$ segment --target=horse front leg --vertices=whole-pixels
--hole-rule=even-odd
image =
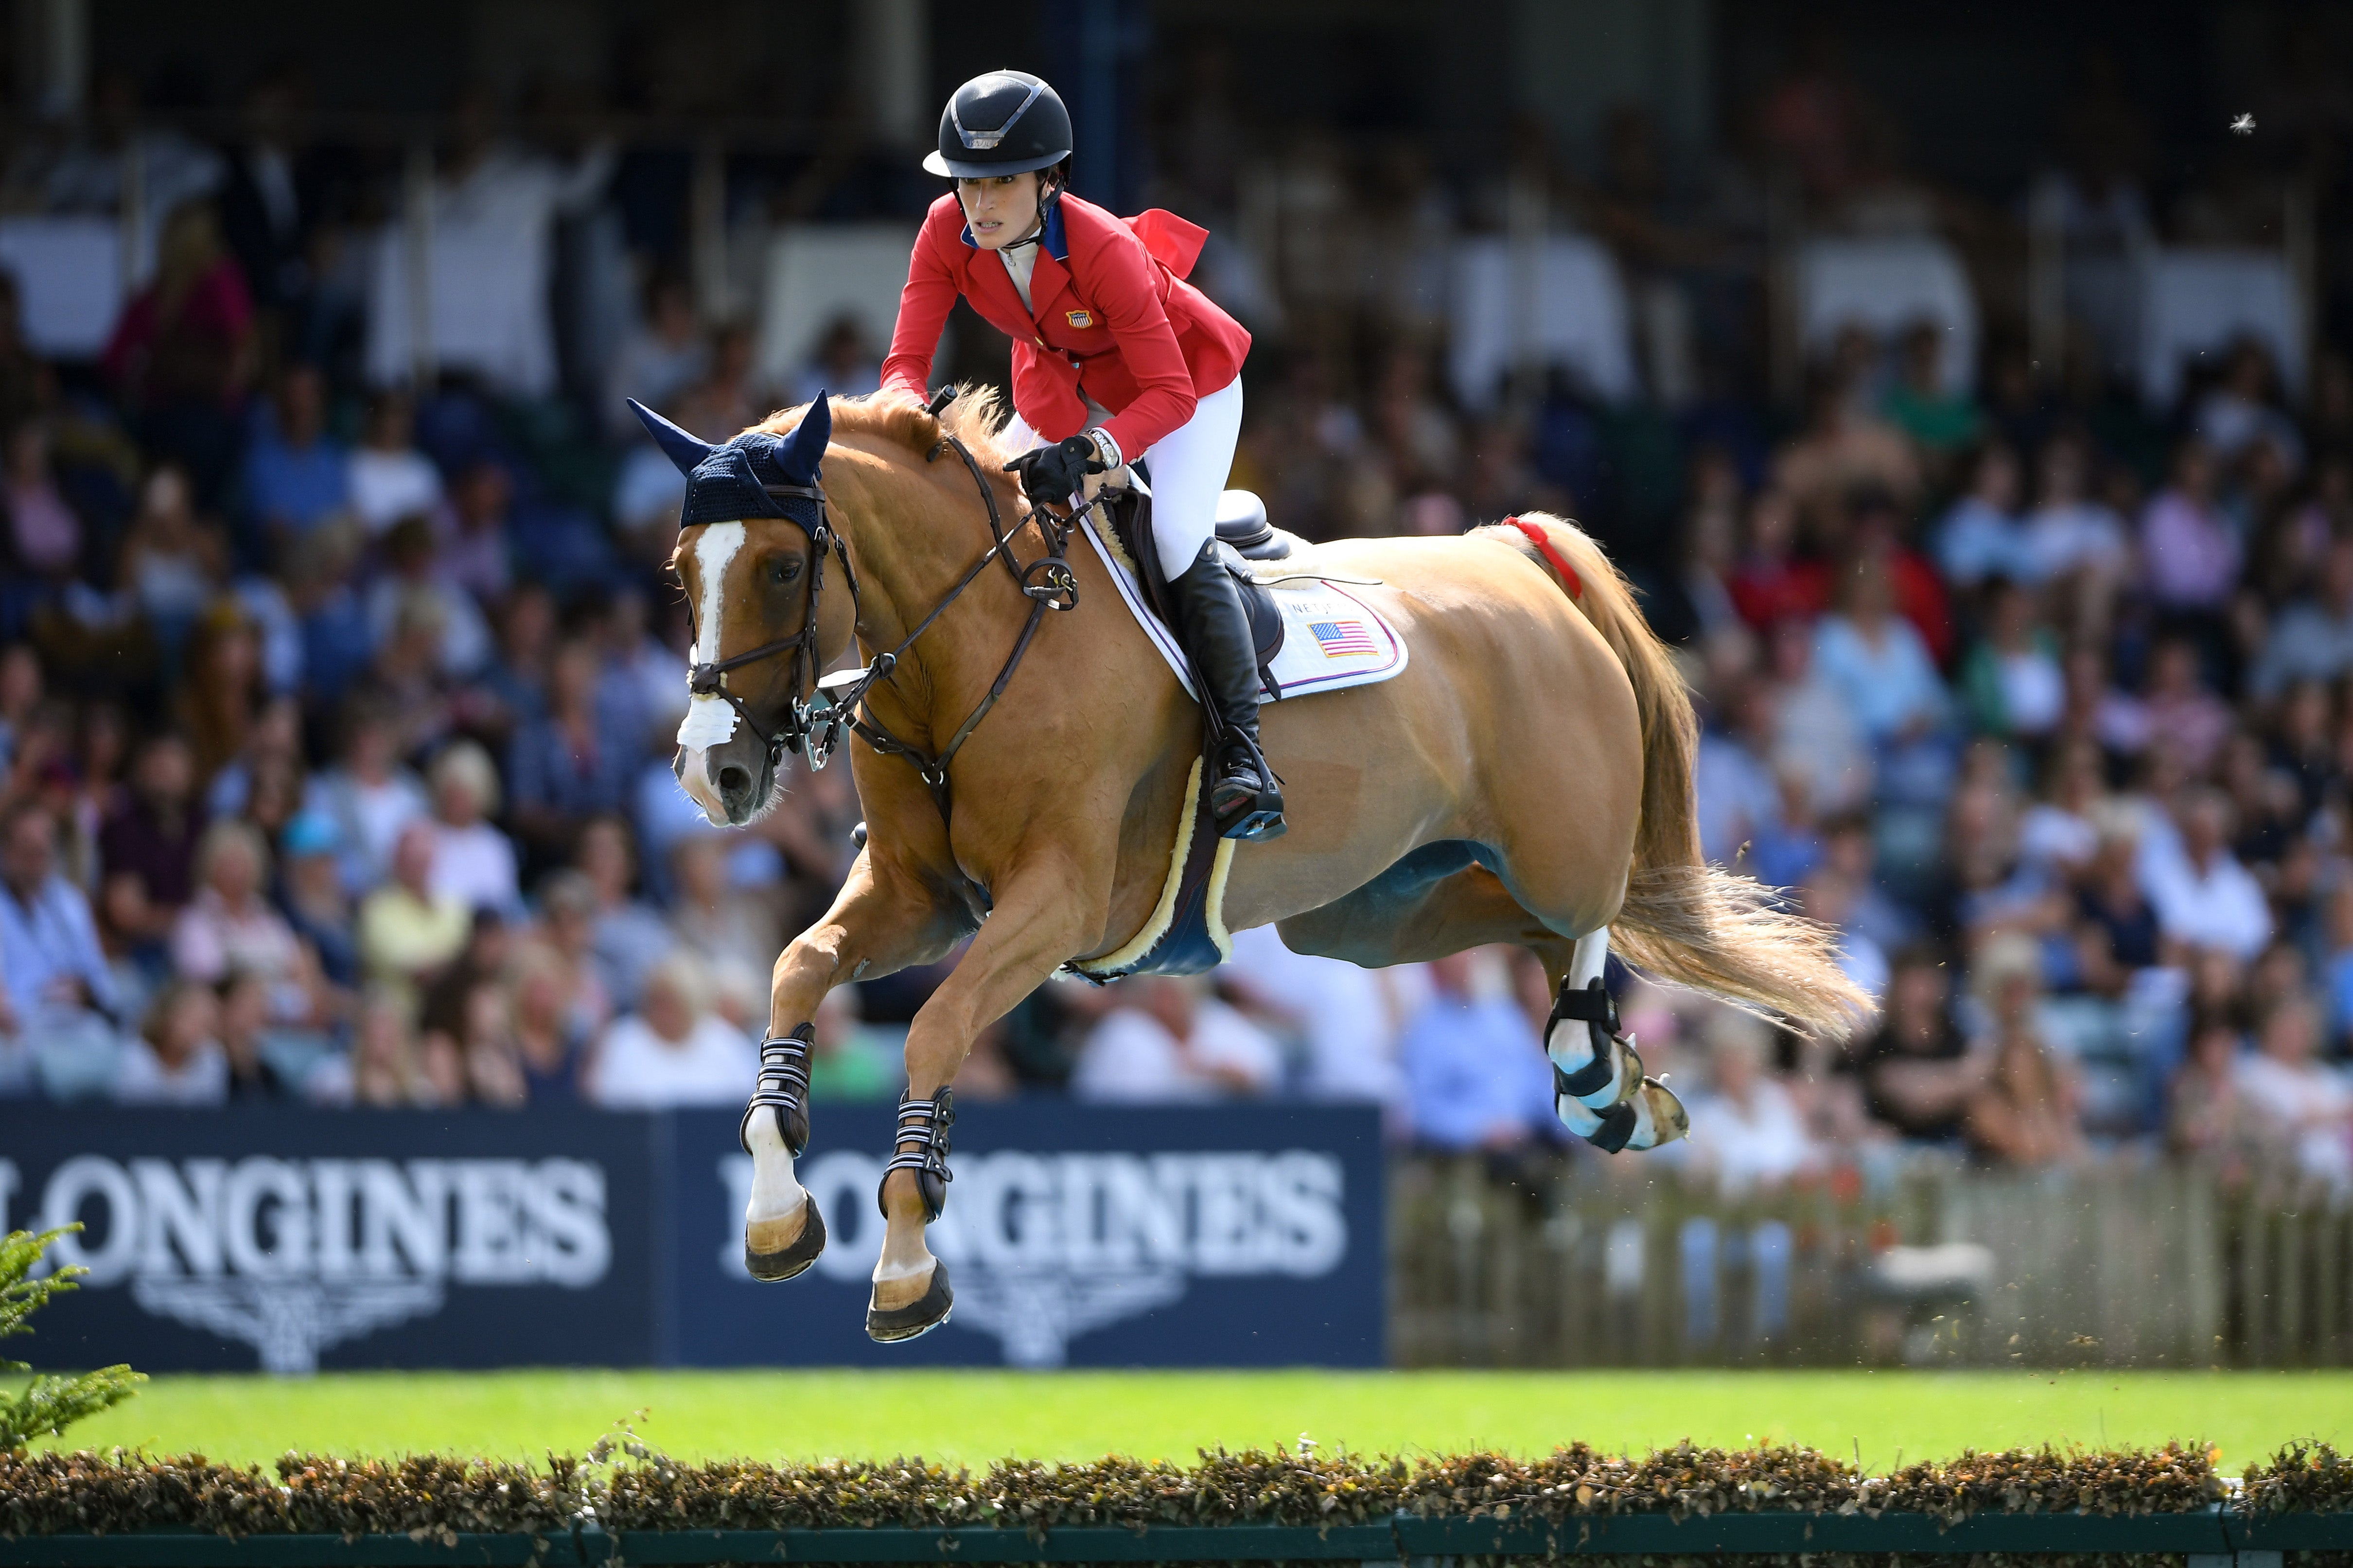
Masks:
[[[756,1279],[777,1281],[797,1277],[814,1263],[827,1243],[823,1217],[796,1176],[795,1161],[808,1141],[807,1093],[809,1052],[818,1005],[834,986],[858,977],[937,960],[961,933],[947,911],[918,885],[876,873],[868,855],[860,855],[827,916],[786,946],[773,969],[770,1017],[757,1083],[739,1131],[740,1142],[753,1160],[753,1178],[744,1226],[745,1268]]]
[[[965,957],[913,1018],[906,1045],[909,1087],[901,1103],[898,1138],[878,1197],[888,1224],[867,1316],[870,1336],[883,1343],[913,1339],[944,1321],[954,1302],[945,1268],[928,1252],[924,1228],[941,1213],[946,1200],[948,1131],[954,1120],[951,1083],[978,1031],[1006,1014],[1090,941],[1090,926],[1099,926],[1109,889],[1061,855],[1029,865],[1000,887],[994,908]]]

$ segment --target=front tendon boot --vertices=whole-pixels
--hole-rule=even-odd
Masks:
[[[910,1170],[916,1181],[927,1225],[937,1220],[944,1211],[948,1184],[953,1178],[946,1163],[955,1117],[951,1088],[943,1085],[930,1100],[916,1100],[910,1089],[902,1093],[893,1152],[877,1195],[878,1209],[890,1219],[885,1195],[891,1171]],[[945,1262],[934,1258],[926,1289],[915,1300],[892,1307],[881,1306],[882,1284],[878,1281],[866,1316],[869,1337],[880,1342],[895,1342],[917,1338],[948,1320],[954,1300]]]
[[[782,1144],[782,1152],[797,1160],[810,1141],[807,1104],[814,1025],[802,1025],[786,1037],[765,1039],[761,1046],[761,1066],[754,1091],[739,1123],[739,1143],[754,1159],[754,1197],[757,1206],[765,1163],[772,1163],[776,1151],[770,1140]],[[754,1279],[775,1282],[795,1278],[813,1265],[827,1243],[827,1231],[813,1194],[806,1193],[798,1215],[789,1213],[764,1219],[746,1218],[744,1262]],[[772,1162],[762,1162],[762,1142]]]
[[[1209,542],[1183,574],[1170,581],[1181,637],[1191,658],[1203,704],[1216,715],[1218,735],[1204,775],[1212,815],[1222,837],[1249,840],[1272,839],[1285,832],[1284,806],[1275,777],[1259,743],[1259,696],[1261,685],[1254,641],[1237,586],[1213,544]]]

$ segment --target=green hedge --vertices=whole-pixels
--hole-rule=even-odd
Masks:
[[[1409,1516],[1563,1521],[1592,1516],[1782,1511],[1926,1515],[1948,1522],[1983,1513],[2144,1514],[2198,1510],[2229,1492],[2205,1451],[2175,1446],[2154,1451],[2009,1450],[1915,1464],[1871,1478],[1845,1460],[1805,1447],[1702,1448],[1687,1444],[1639,1458],[1603,1455],[1579,1443],[1531,1461],[1490,1453],[1411,1459],[1286,1450],[1204,1453],[1193,1466],[1111,1458],[1077,1465],[1005,1459],[978,1473],[911,1458],[883,1463],[675,1463],[626,1437],[581,1458],[553,1456],[542,1466],[420,1456],[389,1460],[288,1455],[269,1472],[189,1457],[153,1458],[127,1451],[0,1455],[0,1536],[179,1528],[226,1534],[548,1533],[593,1521],[607,1531],[974,1526],[1357,1524]],[[2233,1509],[2266,1513],[2353,1509],[2353,1463],[2326,1446],[2292,1448],[2248,1470]]]

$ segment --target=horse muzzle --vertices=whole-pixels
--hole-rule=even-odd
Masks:
[[[709,822],[717,826],[743,826],[754,819],[768,805],[776,785],[773,753],[765,746],[740,736],[716,746],[679,748],[672,767],[685,792],[701,807]]]

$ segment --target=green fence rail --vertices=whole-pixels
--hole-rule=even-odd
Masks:
[[[618,1531],[589,1528],[536,1537],[525,1534],[254,1535],[238,1539],[185,1531],[0,1538],[0,1568],[425,1568],[456,1564],[506,1568],[743,1563],[1030,1563],[1338,1561],[1410,1563],[1416,1559],[1508,1556],[2056,1553],[2174,1554],[2227,1558],[2238,1553],[2353,1550],[2353,1513],[2279,1513],[2258,1518],[2218,1507],[2196,1511],[2136,1515],[1985,1513],[1950,1524],[1926,1514],[1744,1512],[1681,1519],[1655,1513],[1576,1517],[1556,1525],[1544,1520],[1401,1516],[1388,1523],[1320,1528],[1274,1525],[1076,1527],[1029,1531],[997,1528]]]

